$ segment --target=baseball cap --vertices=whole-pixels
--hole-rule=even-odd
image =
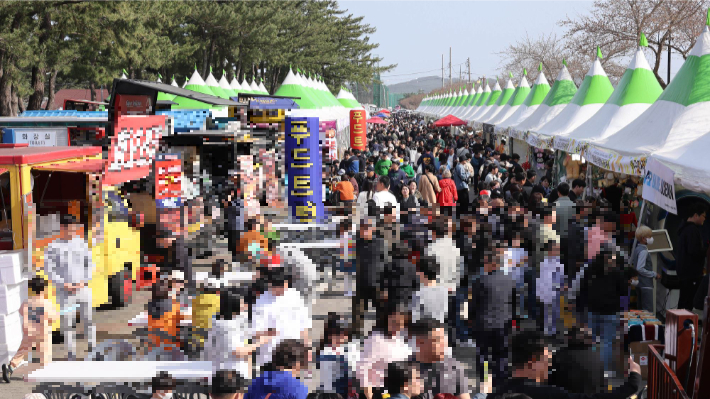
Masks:
[[[405,157],[407,156],[403,157],[403,161],[405,165],[409,163],[410,159],[409,161],[409,157]]]
[[[372,171],[373,173],[375,170],[374,166],[370,165],[368,167],[367,165],[366,171],[368,172]]]
[[[481,190],[479,194],[480,196],[481,197],[486,200],[490,199],[491,192],[488,190]]]

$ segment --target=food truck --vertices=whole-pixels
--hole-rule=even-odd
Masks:
[[[24,275],[43,274],[43,248],[57,238],[59,231],[57,214],[73,214],[85,227],[85,237],[91,250],[95,268],[90,284],[94,308],[109,303],[120,306],[129,301],[141,262],[140,241],[141,214],[131,209],[127,200],[121,194],[120,188],[125,183],[142,179],[150,174],[153,161],[159,149],[160,138],[170,134],[170,124],[167,116],[154,115],[158,91],[162,91],[222,106],[235,106],[234,102],[154,82],[127,80],[116,80],[113,85],[112,96],[108,109],[106,132],[110,142],[107,149],[97,146],[65,146],[43,147],[22,143],[0,144],[0,251],[19,251],[25,254]],[[49,290],[56,305],[55,290],[50,282]],[[59,328],[58,321],[52,328]]]

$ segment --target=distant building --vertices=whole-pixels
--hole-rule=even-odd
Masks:
[[[65,100],[69,99],[80,100],[91,100],[91,93],[90,89],[63,89],[56,92],[53,106],[50,110],[57,110],[62,108]],[[108,89],[96,89],[96,101],[106,100],[109,95]],[[46,107],[47,98],[45,98],[42,104],[42,110]]]

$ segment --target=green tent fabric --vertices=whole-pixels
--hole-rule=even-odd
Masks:
[[[195,70],[192,76],[186,83],[184,89],[190,90],[204,94],[215,95],[205,83],[197,71]],[[195,100],[178,96],[172,100],[178,104],[172,106],[172,109],[212,109],[211,105]]]
[[[223,91],[218,82],[211,72],[210,73],[205,81],[206,86],[208,86],[210,90],[216,96],[225,99],[229,99],[229,94]]]
[[[511,115],[497,123],[495,129],[496,134],[508,134],[509,126],[514,126],[526,119],[529,116],[538,108],[543,101],[550,90],[550,86],[543,72],[541,70],[538,76],[532,87],[522,103]]]
[[[226,78],[225,74],[224,73],[218,83],[223,92],[228,95],[229,98],[238,96],[237,95],[237,94],[234,90],[230,85],[230,84]]]
[[[173,95],[161,92],[158,92],[157,101],[172,101],[175,99],[175,95]],[[162,83],[162,81],[159,77],[157,81],[158,83]]]
[[[299,97],[295,101],[301,109],[316,109],[320,107],[312,101],[313,100],[302,85],[298,76],[290,69],[287,75],[281,85],[275,93],[276,96]]]

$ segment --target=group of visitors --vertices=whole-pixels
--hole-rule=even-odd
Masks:
[[[647,308],[653,296],[646,291],[659,276],[649,264],[648,246],[654,242],[649,227],[636,228],[637,245],[632,250],[621,241],[619,215],[610,199],[583,195],[586,184],[582,179],[551,186],[551,177],[522,168],[518,154],[505,154],[505,144],[493,150],[480,134],[458,134],[422,124],[416,116],[395,114],[388,125],[369,130],[367,150],[349,150],[325,172],[337,181],[327,187],[326,201],[342,206],[344,218],[337,227],[342,252],[334,267],[346,277],[343,295],[353,306],[329,313],[322,334],[314,335],[313,301],[318,275],[316,265],[298,250],[282,250],[276,245],[280,238],[265,216],[250,211],[232,185],[220,201],[233,262],[256,273],[253,281],[238,288],[223,283],[235,266],[223,260],[216,260],[210,277],[218,284],[190,287],[190,275],[165,271],[153,287],[153,297],[148,307],[149,326],[168,335],[154,337],[150,345],[171,348],[176,355],[192,356],[178,329],[189,300],[192,308],[210,309],[204,321],[191,320],[204,328],[197,357],[214,364],[212,383],[212,398],[377,398],[467,399],[472,398],[628,398],[641,389],[640,366],[631,358],[623,359],[618,348],[621,311],[627,309],[631,290],[635,286],[640,307]],[[681,229],[682,255],[684,278],[699,282],[703,269],[697,267],[707,249],[698,232],[707,212],[699,205]],[[176,383],[168,374],[153,379],[154,398],[169,397]],[[310,393],[305,382],[318,368],[317,391]],[[685,291],[680,302],[692,301],[695,292]],[[30,285],[40,294],[44,285],[37,280]],[[365,328],[368,316],[374,315],[374,328]],[[462,351],[473,353],[468,362]]]

